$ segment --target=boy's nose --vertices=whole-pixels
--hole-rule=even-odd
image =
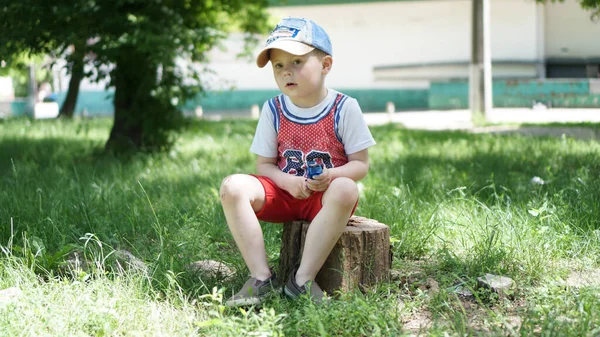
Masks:
[[[283,72],[284,76],[288,76],[291,75],[291,68],[290,66],[286,66],[283,68]]]

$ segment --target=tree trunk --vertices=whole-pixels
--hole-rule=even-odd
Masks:
[[[158,88],[158,65],[147,52],[140,51],[134,46],[122,46],[116,61],[116,66],[110,75],[115,87],[114,104],[114,123],[108,140],[105,146],[105,150],[118,153],[164,150],[171,145],[171,131],[177,129],[180,114],[170,102],[169,94],[156,94],[164,88]]]
[[[143,68],[144,59],[139,59],[136,65],[129,56],[133,56],[133,50],[129,50],[122,48],[121,54],[112,73],[112,79],[115,85],[114,103],[114,123],[108,140],[105,146],[106,150],[121,152],[137,149],[142,146],[142,135],[141,110],[139,106],[135,106],[139,99],[139,93],[143,78]]]
[[[358,288],[362,290],[377,283],[388,279],[392,260],[391,256],[389,227],[374,220],[361,217],[353,216],[316,277],[316,281],[323,290],[330,294],[337,290],[348,291]],[[307,230],[310,224],[304,221],[296,221],[284,223],[278,275],[282,280],[286,280],[292,270],[300,261]]]
[[[84,52],[82,51],[75,50],[70,63],[70,69],[71,77],[69,83],[68,91],[64,102],[60,110],[59,117],[64,118],[72,118],[74,114],[80,88],[80,83],[84,76]]]

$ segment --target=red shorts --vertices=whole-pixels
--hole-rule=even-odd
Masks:
[[[281,223],[289,221],[301,220],[312,221],[322,208],[322,197],[325,192],[314,192],[308,199],[296,199],[288,192],[280,188],[270,179],[266,177],[253,175],[262,184],[265,191],[265,203],[261,210],[256,213],[258,219],[266,222]],[[350,214],[354,214],[358,201]]]

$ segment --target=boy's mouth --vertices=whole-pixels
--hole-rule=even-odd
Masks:
[[[287,87],[285,88],[288,88],[297,86],[297,84],[292,82],[287,82],[285,86]]]

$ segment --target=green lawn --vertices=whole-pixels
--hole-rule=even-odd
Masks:
[[[193,122],[169,154],[135,156],[121,161],[100,152],[110,130],[111,120],[39,121],[17,119],[0,121],[0,289],[9,289],[0,293],[0,336],[375,336],[426,335],[600,336],[600,143],[567,138],[415,131],[391,125],[370,128],[379,144],[370,150],[371,171],[361,183],[361,199],[355,214],[373,218],[390,226],[394,254],[393,267],[403,277],[363,293],[344,294],[325,307],[276,297],[262,308],[225,309],[220,302],[247,279],[247,271],[226,226],[217,193],[222,178],[234,172],[254,172],[254,159],[249,150],[256,121]],[[487,273],[508,276],[518,284],[515,294],[504,300],[483,291],[474,291],[474,297],[461,297],[455,290],[457,285],[474,290],[476,278]],[[185,267],[192,262],[207,259],[218,260],[239,271],[232,280],[197,276]],[[120,273],[114,262],[117,249],[125,249],[146,263],[148,271]],[[264,224],[267,254],[274,266],[278,262],[281,225]],[[74,251],[92,266],[70,272],[64,262]],[[540,177],[545,184],[532,183],[532,177]]]

